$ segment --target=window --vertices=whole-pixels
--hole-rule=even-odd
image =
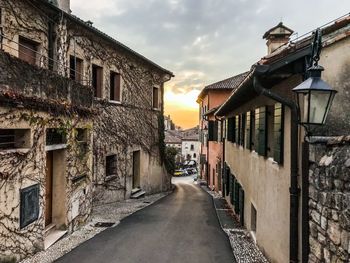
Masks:
[[[235,123],[235,119],[234,117],[232,118],[228,118],[227,123],[227,127],[226,132],[227,130],[227,134],[226,136],[228,141],[233,142],[234,140],[234,133]]]
[[[215,141],[215,121],[208,121],[208,141]]]
[[[257,212],[253,204],[251,204],[251,231],[256,232],[257,226]]]
[[[21,148],[29,148],[30,146],[30,129],[0,129],[0,150],[16,149]]]
[[[78,58],[74,56],[70,56],[70,79],[74,80],[80,83],[82,83],[83,79],[83,60]]]
[[[102,98],[102,94],[103,76],[103,68],[96,65],[92,65],[92,86],[94,90],[94,96],[98,98]]]
[[[193,158],[196,158],[196,153],[194,153],[193,156]]]
[[[120,102],[121,100],[121,75],[115,72],[111,72],[110,75],[110,100],[112,101],[116,101]]]
[[[245,148],[251,150],[252,148],[252,119],[253,121],[252,115],[250,111],[249,110],[246,114],[246,118],[245,133]]]
[[[283,162],[283,144],[284,136],[283,138],[284,130],[284,109],[282,105],[283,104],[277,103],[274,107],[274,142],[273,146],[274,150],[274,156],[273,154],[274,159],[277,163],[282,164]]]
[[[106,176],[110,176],[117,175],[117,155],[110,155],[106,157]]]
[[[40,208],[39,200],[40,200],[39,196],[40,188],[39,184],[37,184],[20,190],[20,229],[22,229],[32,223],[38,220]]]
[[[235,121],[235,128],[234,137],[234,141],[237,145],[239,143],[240,133],[240,116],[236,116],[234,117]]]
[[[37,56],[36,55],[38,51],[39,44],[31,40],[24,38],[20,36],[19,39],[19,58],[25,61],[30,64],[35,65],[36,63]]]
[[[190,149],[192,151],[194,151],[194,146],[195,145],[191,144]]]
[[[238,117],[240,118],[239,135],[239,145],[244,146],[245,136],[245,131],[246,119],[246,115],[244,114],[242,114]]]
[[[52,145],[65,144],[66,142],[66,134],[64,130],[51,128],[46,130],[46,145]]]
[[[153,99],[152,104],[154,109],[158,109],[159,107],[159,89],[157,87],[153,87]]]
[[[261,107],[255,110],[255,149],[259,155],[266,156],[267,154],[267,118],[266,114],[267,110],[266,107]]]

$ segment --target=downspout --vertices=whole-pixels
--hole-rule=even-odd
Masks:
[[[291,149],[291,156],[290,163],[291,161],[290,190],[290,258],[289,263],[298,263],[298,232],[299,234],[298,225],[299,199],[300,190],[298,186],[298,108],[297,104],[293,101],[289,99],[283,97],[263,87],[258,80],[259,79],[255,76],[253,80],[253,84],[255,91],[259,94],[267,97],[279,102],[283,105],[287,106],[291,111],[291,135],[290,139]]]

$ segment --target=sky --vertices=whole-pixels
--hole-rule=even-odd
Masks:
[[[267,53],[266,41],[261,38],[267,30],[281,22],[295,31],[295,38],[350,12],[350,0],[201,0],[101,0],[97,1],[71,0],[71,9],[74,14],[85,20],[91,20],[96,27],[175,74],[174,78],[165,84],[165,114],[170,115],[176,125],[186,128],[190,128],[198,125],[198,107],[196,99],[200,91],[207,85],[249,70],[252,65]]]

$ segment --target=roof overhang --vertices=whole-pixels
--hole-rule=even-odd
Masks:
[[[253,65],[251,70],[247,76],[237,89],[233,92],[230,96],[214,114],[219,117],[225,116],[233,110],[241,106],[259,95],[256,91],[253,85],[253,81],[254,77],[259,76],[266,85],[267,88],[271,87],[281,81],[295,74],[303,74],[305,71],[305,58],[311,55],[312,50],[310,45],[303,48],[285,56],[275,61],[270,64],[257,64]]]

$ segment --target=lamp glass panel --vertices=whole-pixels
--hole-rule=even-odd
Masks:
[[[331,96],[331,93],[326,91],[317,91],[313,90],[311,91],[310,110],[310,118],[309,122],[312,124],[322,124],[324,119],[325,113],[327,112],[327,108],[329,99],[329,96]]]
[[[309,93],[307,92],[302,92],[298,93],[298,101],[300,110],[301,122],[302,123],[307,123],[308,121],[308,113],[309,97]]]

